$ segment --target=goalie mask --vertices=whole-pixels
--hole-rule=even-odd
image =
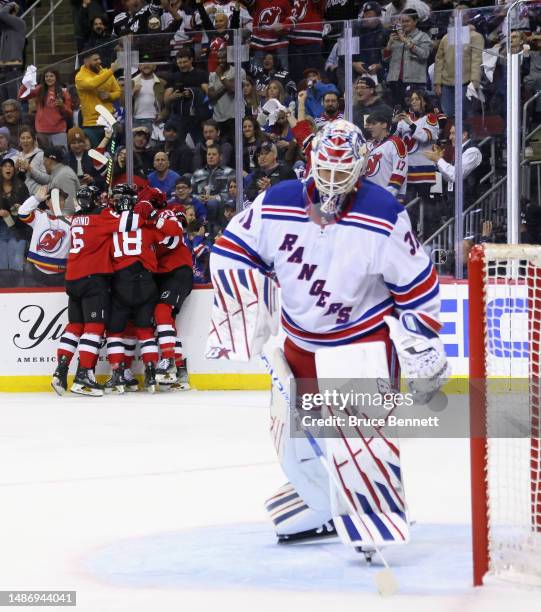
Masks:
[[[365,141],[361,131],[353,124],[344,120],[338,120],[329,123],[317,134],[312,143],[311,162],[311,172],[320,195],[332,198],[352,192],[356,185],[364,165],[364,146]]]
[[[100,191],[98,187],[92,186],[84,186],[77,191],[75,198],[80,210],[84,212],[90,211],[99,206],[99,201]]]

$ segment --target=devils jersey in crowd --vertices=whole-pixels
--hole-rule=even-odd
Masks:
[[[256,268],[267,274],[274,273],[282,289],[282,324],[286,333],[295,344],[310,351],[326,346],[349,344],[385,328],[383,316],[409,309],[423,311],[423,320],[435,330],[439,330],[439,287],[437,275],[432,263],[413,233],[407,212],[388,191],[367,181],[353,195],[336,223],[321,227],[311,219],[310,208],[306,206],[306,192],[310,193],[312,200],[318,196],[311,178],[307,183],[299,180],[283,181],[258,196],[250,208],[232,219],[223,235],[215,243],[211,256],[211,272],[213,276],[229,268]]]
[[[250,47],[257,50],[274,51],[279,48],[288,46],[287,34],[293,24],[293,19],[291,15],[291,6],[288,0],[249,0],[246,4],[250,8],[253,18],[253,33],[250,40]],[[283,25],[283,29],[280,33],[273,29],[273,26],[279,23]]]
[[[409,167],[407,179],[409,184],[420,183],[435,183],[435,165],[430,163],[428,159],[424,156],[424,152],[431,149],[433,143],[437,140],[439,132],[438,118],[435,114],[429,113],[417,119],[413,113],[409,113],[409,117],[414,122],[411,126],[405,121],[401,120],[397,125],[395,133],[397,136],[401,136],[406,146],[408,154]]]
[[[296,25],[289,35],[290,43],[297,46],[316,44],[322,44],[323,38],[324,15],[325,5],[324,0],[294,0],[292,11],[292,18]]]
[[[372,182],[382,187],[395,196],[405,193],[406,187],[406,181],[408,170],[408,157],[405,144],[402,139],[396,136],[390,136],[380,142],[373,141],[367,144],[370,150],[366,168],[365,177]]]
[[[52,212],[38,209],[40,202],[36,197],[30,196],[19,208],[18,215],[20,220],[31,227],[33,231],[27,256],[27,260],[34,265],[41,271],[47,274],[59,273],[65,271],[70,244],[69,227],[69,218],[56,217]]]

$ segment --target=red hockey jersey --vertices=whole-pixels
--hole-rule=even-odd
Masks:
[[[292,18],[295,24],[293,29],[288,36],[291,44],[297,46],[312,44],[317,44],[322,45],[325,5],[324,0],[294,0],[292,12]],[[309,66],[309,58],[306,59]]]
[[[157,249],[158,267],[157,272],[161,274],[166,274],[182,266],[187,266],[192,267],[192,256],[190,251],[183,241],[183,230],[175,215],[174,211],[167,209],[161,213],[160,217],[165,217],[176,223],[180,231],[180,234],[165,236],[157,245]]]
[[[112,246],[113,268],[115,272],[126,268],[135,263],[140,262],[145,269],[154,273],[158,272],[157,245],[167,238],[179,238],[182,234],[182,229],[176,219],[167,218],[162,213],[156,226],[145,226],[133,231],[113,234]]]
[[[281,47],[288,46],[287,34],[293,25],[293,19],[291,15],[291,6],[289,0],[251,0],[246,3],[253,17],[253,31],[249,46],[254,49],[273,51]],[[281,24],[284,28],[279,32],[272,28],[277,24]]]
[[[96,274],[113,274],[113,265],[111,255],[111,248],[112,236],[117,232],[127,232],[137,229],[145,222],[140,215],[132,212],[116,213],[107,208],[96,214],[90,214],[78,213],[73,216],[70,229],[71,237],[71,248],[68,255],[65,280],[76,280],[83,277]]]

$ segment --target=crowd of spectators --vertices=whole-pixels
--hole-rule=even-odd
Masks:
[[[418,202],[409,210],[422,239],[429,237],[452,213],[454,149],[449,138],[455,112],[455,76],[452,10],[458,5],[448,0],[394,0],[386,5],[370,0],[206,0],[72,0],[78,56],[71,80],[52,67],[40,71],[35,82],[22,77],[25,70],[24,46],[25,26],[17,3],[0,1],[0,218],[0,285],[27,283],[25,258],[31,231],[17,217],[17,210],[26,198],[57,186],[63,194],[65,216],[74,211],[74,192],[82,185],[96,185],[105,193],[108,187],[107,165],[88,154],[91,149],[113,158],[112,184],[126,181],[125,76],[122,71],[123,35],[133,34],[132,46],[140,62],[132,69],[133,151],[134,182],[141,190],[150,185],[165,191],[170,205],[184,207],[187,220],[187,241],[193,248],[197,281],[209,281],[205,264],[210,246],[239,207],[235,169],[235,117],[243,113],[242,134],[243,207],[274,183],[302,175],[306,170],[306,140],[325,124],[343,117],[346,74],[350,70],[354,88],[352,121],[364,132],[371,154],[390,135],[404,143],[406,154],[404,182],[388,188],[405,203]],[[476,136],[502,134],[505,120],[506,5],[493,6],[489,0],[473,0],[463,5],[463,105],[465,154]],[[524,4],[511,23],[514,49],[521,53],[525,95],[541,86],[541,3]],[[237,31],[243,44],[242,91],[236,91],[232,47]],[[344,20],[352,20],[353,62],[345,64],[343,46]],[[119,119],[113,132],[100,124],[96,107],[100,103]],[[466,190],[468,198],[476,199],[474,173]],[[541,100],[534,109],[533,120],[539,120]],[[483,167],[479,156],[472,172]],[[308,133],[299,129],[299,124],[309,125]]]

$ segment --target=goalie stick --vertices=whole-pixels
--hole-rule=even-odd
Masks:
[[[324,469],[330,477],[330,481],[344,501],[350,513],[362,520],[357,509],[353,504],[345,492],[336,475],[330,467],[324,453],[319,444],[309,431],[303,428],[302,430],[310,444],[314,453],[321,463]],[[385,568],[375,574],[374,580],[379,592],[382,596],[390,596],[397,592],[398,588],[398,583],[394,574],[378,545],[374,542],[371,546],[379,556]],[[260,357],[266,369],[270,375],[274,386],[284,398],[291,407],[291,400],[286,387],[276,374],[270,361],[263,353]]]

